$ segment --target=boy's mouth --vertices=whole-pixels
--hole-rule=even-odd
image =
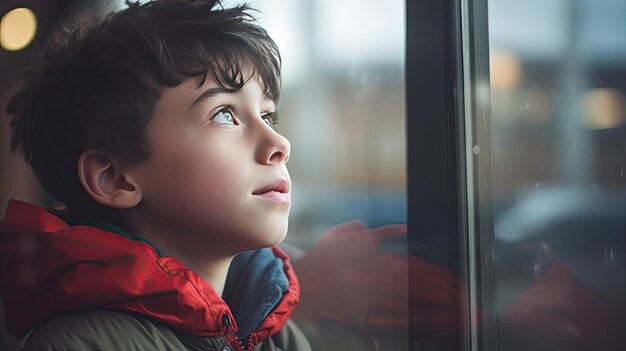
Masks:
[[[269,184],[255,191],[251,194],[256,195],[260,195],[271,192],[285,193],[289,193],[290,187],[290,186],[289,182],[285,179],[281,179],[277,181]]]

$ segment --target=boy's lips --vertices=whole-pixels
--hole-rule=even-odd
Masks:
[[[253,192],[253,195],[264,200],[269,201],[273,203],[286,204],[290,204],[291,201],[289,192],[290,188],[290,182],[286,179],[281,179],[271,183]]]
[[[266,193],[273,192],[285,194],[288,194],[290,190],[290,182],[286,179],[280,179],[276,181],[266,185],[259,189],[253,191],[252,195],[261,195]]]

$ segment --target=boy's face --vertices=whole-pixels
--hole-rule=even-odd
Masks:
[[[279,243],[286,235],[290,205],[290,179],[286,166],[290,150],[290,143],[268,124],[276,110],[275,102],[265,96],[258,80],[252,77],[239,91],[226,92],[209,75],[206,82],[198,89],[198,78],[188,79],[177,87],[164,89],[147,129],[150,151],[149,159],[131,167],[131,171],[142,192],[142,201],[135,210],[140,215],[143,227],[167,235],[168,246],[179,249],[229,254]]]

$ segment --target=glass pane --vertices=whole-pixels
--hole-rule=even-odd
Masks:
[[[329,232],[331,227],[357,219],[369,229],[396,223],[406,223],[405,149],[404,126],[404,1],[398,0],[384,2],[354,0],[348,1],[316,0],[297,1],[253,0],[250,4],[261,11],[261,22],[276,40],[283,58],[283,88],[279,108],[281,119],[278,129],[291,141],[289,168],[293,182],[293,200],[287,242],[297,252],[292,252],[302,287],[302,297],[297,319],[315,350],[405,350],[408,341],[406,284],[405,237],[388,241],[372,251],[364,246],[376,233],[354,227]],[[382,251],[397,252],[399,256],[391,256]]]
[[[484,215],[476,218],[483,228],[493,226],[493,246],[481,249],[489,254],[486,265],[493,267],[493,275],[481,274],[483,288],[492,278],[494,298],[482,308],[494,312],[494,322],[486,313],[483,332],[491,334],[497,350],[625,350],[624,334],[626,299],[626,135],[625,119],[626,67],[626,0],[567,0],[541,1],[490,0],[488,4],[490,99],[490,132],[474,139],[474,159],[479,168],[491,163],[489,170],[491,181],[487,189],[478,189],[476,197],[489,196],[476,210]],[[485,144],[488,148],[489,160],[480,160]],[[473,125],[489,122],[474,115]],[[490,235],[488,230],[475,235]]]

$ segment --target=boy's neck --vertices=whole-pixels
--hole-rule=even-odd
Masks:
[[[208,260],[205,258],[194,259],[188,255],[178,254],[175,252],[171,252],[166,251],[170,255],[175,257],[188,268],[200,276],[216,291],[219,296],[222,296],[229,268],[233,257],[229,257],[221,259]]]

